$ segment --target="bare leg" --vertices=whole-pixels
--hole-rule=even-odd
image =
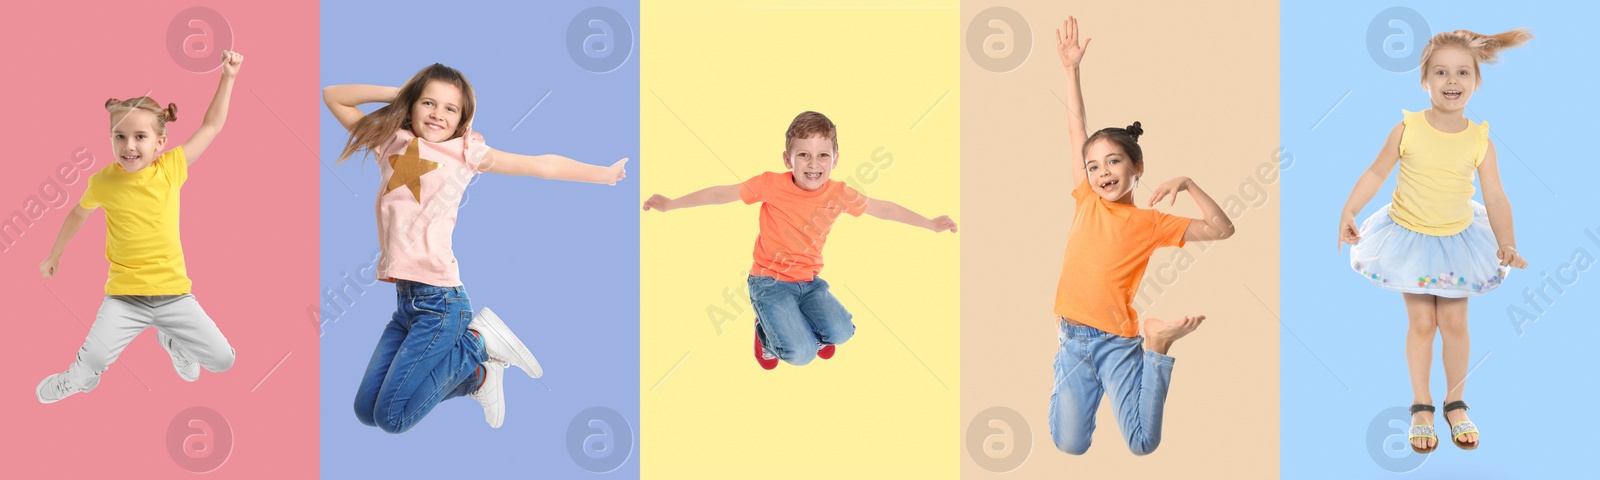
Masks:
[[[1468,303],[1466,298],[1438,298],[1437,309],[1440,333],[1443,341],[1442,358],[1447,381],[1446,403],[1463,399],[1463,395],[1465,378],[1469,370],[1470,356],[1470,341],[1467,320],[1467,307]],[[1444,413],[1447,424],[1454,424],[1468,419],[1465,409]],[[1477,433],[1467,433],[1462,440],[1467,443],[1476,443]],[[1449,432],[1448,426],[1440,430]]]
[[[1414,397],[1413,404],[1432,404],[1429,382],[1432,357],[1432,347],[1438,327],[1436,301],[1438,297],[1433,295],[1404,293],[1404,297],[1409,319],[1409,324],[1406,340],[1406,351],[1407,365]],[[1412,425],[1433,425],[1433,413],[1423,411],[1413,414]],[[1412,445],[1424,449],[1436,447],[1437,441],[1425,438],[1412,438]]]

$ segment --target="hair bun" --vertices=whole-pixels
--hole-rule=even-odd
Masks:
[[[105,108],[109,110],[113,105],[120,103],[120,100],[114,98],[110,98],[104,104]]]
[[[175,103],[169,103],[165,110],[166,120],[168,122],[177,121],[177,107]]]
[[[1141,122],[1136,121],[1130,125],[1125,128],[1129,135],[1136,141],[1144,132],[1141,125]]]

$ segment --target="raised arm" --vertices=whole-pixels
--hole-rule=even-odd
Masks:
[[[243,55],[233,51],[224,51],[221,76],[218,87],[201,123],[195,132],[182,146],[188,165],[192,165],[199,159],[222,129],[227,116],[231,94],[235,80],[243,61]]]
[[[40,271],[43,278],[52,278],[57,271],[60,258],[66,246],[79,230],[93,210],[74,205],[73,209],[69,212],[64,221],[49,255],[40,265]]]
[[[957,224],[947,216],[942,216],[932,219],[927,218],[893,202],[869,198],[865,213],[877,218],[894,221],[931,230],[936,233],[948,230],[954,234],[957,230]]]
[[[1067,82],[1065,92],[1069,141],[1070,161],[1069,169],[1072,173],[1072,188],[1076,188],[1085,182],[1083,147],[1087,139],[1085,106],[1081,88],[1079,66],[1089,43],[1093,39],[1085,39],[1080,46],[1077,24],[1075,17],[1070,17],[1057,32],[1058,46],[1058,55],[1066,71]]]
[[[490,149],[485,158],[483,170],[487,172],[508,175],[531,176],[548,179],[613,185],[626,176],[625,165],[630,159],[624,158],[607,167],[582,163],[563,156],[551,154],[532,156],[514,154]]]
[[[739,191],[740,184],[709,187],[683,196],[676,199],[672,199],[659,194],[652,195],[643,205],[643,210],[655,210],[663,212],[677,209],[710,205],[731,203],[740,199]]]
[[[324,100],[330,111],[340,123],[348,130],[358,121],[366,115],[357,106],[368,103],[388,103],[393,101],[399,93],[399,87],[349,84],[351,85],[335,85],[324,88],[323,93]]]
[[[1170,195],[1172,199],[1169,205],[1175,205],[1178,192],[1188,191],[1200,207],[1202,212],[1202,218],[1192,219],[1183,236],[1185,242],[1222,240],[1231,237],[1235,232],[1235,228],[1231,220],[1220,206],[1189,177],[1177,177],[1162,184],[1156,189],[1149,202],[1150,207]]]
[[[1496,150],[1491,139],[1485,157],[1477,169],[1482,189],[1482,194],[1490,225],[1498,244],[1497,257],[1503,265],[1526,269],[1527,263],[1516,250],[1512,211],[1509,201],[1504,191],[1498,170]]]
[[[1360,242],[1359,231],[1354,218],[1376,194],[1400,158],[1399,143],[1405,127],[1403,123],[1397,123],[1390,133],[1375,160],[1358,180],[1341,212],[1339,231],[1339,250],[1344,243],[1354,244]]]

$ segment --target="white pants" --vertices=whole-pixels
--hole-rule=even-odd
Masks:
[[[221,372],[231,367],[235,359],[234,349],[191,294],[180,295],[140,296],[107,295],[74,362],[67,371],[67,378],[74,385],[88,392],[99,384],[99,377],[130,343],[147,328],[154,327],[171,338],[175,349],[194,358],[203,367],[213,372]]]

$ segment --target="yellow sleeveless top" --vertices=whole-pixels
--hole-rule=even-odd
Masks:
[[[1471,198],[1475,192],[1474,182],[1476,169],[1485,156],[1489,142],[1487,121],[1472,125],[1470,121],[1467,129],[1457,133],[1442,132],[1429,125],[1422,112],[1403,111],[1404,130],[1400,142],[1399,170],[1390,216],[1398,224],[1413,231],[1434,236],[1450,236],[1465,230],[1473,220]]]

